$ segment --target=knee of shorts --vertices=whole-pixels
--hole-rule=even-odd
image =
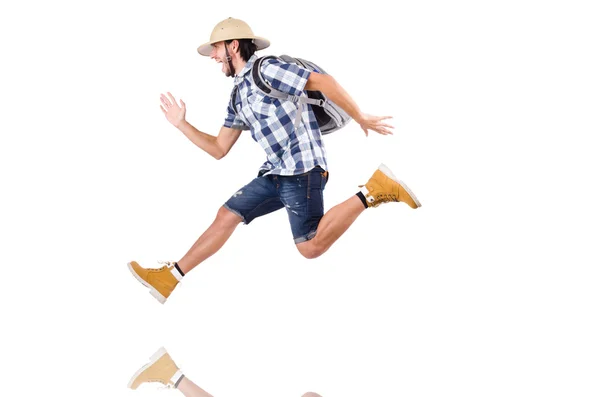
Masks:
[[[224,206],[221,206],[218,211],[216,217],[215,222],[224,225],[236,225],[244,220],[241,217],[228,209]]]

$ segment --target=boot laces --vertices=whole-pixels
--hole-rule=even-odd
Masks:
[[[372,207],[376,207],[383,203],[392,202],[392,201],[396,202],[400,201],[399,200],[396,194],[390,193],[378,193],[374,196],[370,194],[372,198],[373,196],[374,202],[372,203]],[[366,185],[358,185],[360,189]],[[372,192],[369,188],[370,192],[371,193]]]
[[[164,261],[156,261],[160,264],[167,267],[167,268],[171,268],[174,267],[175,263],[176,262]]]
[[[398,202],[399,200],[397,199],[396,195],[389,193],[379,193],[375,198],[376,202],[378,203],[377,205],[380,203],[385,203],[395,201],[393,202]]]

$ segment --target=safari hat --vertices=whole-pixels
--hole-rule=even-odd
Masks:
[[[231,17],[218,23],[214,28],[210,37],[210,41],[198,47],[197,52],[204,56],[209,56],[212,50],[212,44],[223,41],[238,39],[252,39],[258,50],[266,48],[271,44],[267,39],[261,37],[255,36],[253,32],[247,23],[239,19],[231,18]]]

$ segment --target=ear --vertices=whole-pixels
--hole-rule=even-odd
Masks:
[[[235,52],[239,52],[240,43],[239,42],[237,39],[234,39],[231,44],[231,49]]]

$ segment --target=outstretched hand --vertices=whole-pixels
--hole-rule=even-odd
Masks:
[[[169,92],[167,92],[168,97],[161,93],[160,99],[161,103],[160,107],[169,122],[176,127],[179,128],[181,124],[185,119],[186,107],[184,102],[180,98],[180,105],[178,105],[175,99],[172,94]]]
[[[362,114],[362,118],[358,122],[367,137],[368,135],[368,131],[372,130],[382,135],[392,135],[393,133],[390,129],[394,128],[393,126],[385,123],[381,120],[390,119],[392,116],[374,116],[366,114]]]

